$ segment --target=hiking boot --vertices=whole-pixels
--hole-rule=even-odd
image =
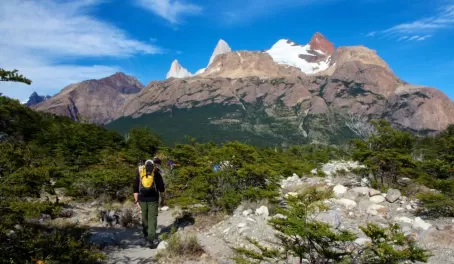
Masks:
[[[145,247],[149,248],[153,248],[153,242],[152,242],[148,240],[147,240],[145,244]]]

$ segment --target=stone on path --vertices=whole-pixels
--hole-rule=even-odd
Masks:
[[[352,209],[356,207],[357,205],[358,204],[354,201],[349,199],[341,198],[343,199],[336,200],[336,203],[340,205],[342,205],[349,209]]]
[[[386,216],[387,212],[386,206],[385,208],[384,206],[377,204],[373,204],[368,207],[367,212],[368,213],[371,215],[375,216],[379,215],[382,216]]]
[[[168,244],[166,241],[161,241],[158,246],[157,249],[158,250],[165,250],[167,248]]]
[[[429,230],[428,229],[433,226],[431,224],[426,222],[419,217],[416,217],[412,226],[413,230],[414,229]]]
[[[269,212],[268,207],[264,206],[259,207],[261,208],[256,209],[256,215],[263,216],[265,218],[267,218],[269,216]]]
[[[352,188],[351,191],[356,193],[360,195],[367,195],[369,192],[370,188],[366,187],[355,187],[357,188]]]
[[[344,186],[339,184],[337,185],[333,188],[333,191],[337,197],[341,196],[347,192],[347,188]]]
[[[373,203],[377,204],[381,203],[385,201],[385,197],[381,195],[375,195],[377,196],[370,197],[369,200],[370,201]]]
[[[411,226],[414,222],[415,221],[407,217],[395,217],[394,220],[399,222],[404,223],[411,224]]]
[[[245,218],[246,217],[251,214],[252,214],[252,210],[250,209],[243,211],[242,214]]]
[[[386,196],[386,200],[391,203],[393,203],[398,200],[401,196],[401,192],[399,190],[393,189],[389,189]]]
[[[372,197],[378,195],[382,194],[381,193],[380,191],[374,189],[370,189],[369,192],[369,196]]]
[[[168,211],[169,209],[169,207],[167,206],[163,206],[161,209],[161,211]]]
[[[435,245],[440,248],[442,248],[454,250],[454,226],[452,225],[447,225],[442,229],[444,230],[438,230],[435,228],[431,228],[425,232],[422,233],[420,241],[424,244],[427,245]]]

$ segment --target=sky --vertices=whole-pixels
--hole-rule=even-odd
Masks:
[[[41,95],[53,95],[68,85],[82,80],[103,78],[119,71],[135,76],[145,85],[153,80],[163,80],[174,58],[192,73],[207,66],[210,57],[219,39],[224,39],[233,50],[244,50],[261,51],[268,49],[280,39],[290,39],[300,44],[306,44],[315,32],[320,32],[337,47],[344,46],[363,45],[376,51],[400,78],[410,83],[439,88],[454,99],[453,75],[454,71],[454,0],[229,0],[73,0],[2,0],[0,7],[0,68],[15,69],[33,81],[31,85],[0,82],[0,93],[25,101],[34,90]]]

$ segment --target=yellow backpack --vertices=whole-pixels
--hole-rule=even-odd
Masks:
[[[140,185],[140,191],[147,191],[152,189],[154,184],[154,174],[155,176],[156,167],[154,167],[151,174],[150,175],[146,175],[146,168],[145,166],[141,166],[139,167]]]

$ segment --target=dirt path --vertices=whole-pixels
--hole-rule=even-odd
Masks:
[[[116,228],[112,228],[108,229],[104,228],[94,228],[91,233],[102,232],[107,233],[111,232],[116,238],[117,236],[120,245],[115,247],[110,247],[107,251],[108,260],[105,263],[112,264],[121,264],[125,263],[132,264],[155,263],[154,259],[158,249],[150,249],[143,246],[144,242],[142,231],[140,228],[124,228],[120,229]],[[158,233],[162,233],[169,232],[175,220],[175,216],[172,216],[172,211],[166,211],[164,212],[160,211],[158,217]]]

